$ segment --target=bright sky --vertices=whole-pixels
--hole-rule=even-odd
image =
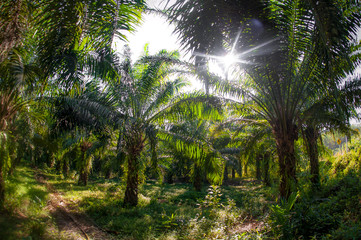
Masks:
[[[178,50],[179,52],[180,46],[177,40],[177,36],[173,34],[174,26],[169,24],[164,17],[159,16],[161,15],[143,13],[143,22],[137,29],[135,33],[131,34],[126,34],[128,39],[128,44],[130,47],[132,52],[133,60],[138,59],[142,54],[144,50],[144,46],[148,44],[150,54],[154,54],[164,49],[171,51]],[[148,0],[147,3],[149,7],[154,8],[163,8],[167,0]],[[122,49],[125,43],[123,42],[118,42],[117,45],[118,49]]]
[[[177,50],[180,52],[181,58],[186,61],[189,61],[190,56],[182,53],[180,45],[175,34],[173,34],[174,26],[168,23],[165,18],[157,14],[153,14],[143,13],[143,21],[141,25],[137,27],[136,32],[131,34],[129,33],[125,35],[127,35],[128,43],[122,42],[117,42],[116,45],[117,48],[120,52],[122,50],[125,44],[128,44],[131,50],[132,54],[132,61],[137,60],[143,54],[145,45],[148,44],[149,54],[155,54],[161,50],[166,49],[164,50],[171,51]],[[148,0],[147,3],[150,8],[161,8],[165,6],[167,0]],[[190,79],[191,86],[183,90],[188,91],[201,88],[201,83],[194,78]],[[170,0],[170,4],[175,1],[174,0]]]

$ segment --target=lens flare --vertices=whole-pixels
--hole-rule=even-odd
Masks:
[[[226,54],[228,55],[224,56],[222,60],[224,64],[227,68],[237,62],[238,62],[238,60],[236,56],[232,54]]]

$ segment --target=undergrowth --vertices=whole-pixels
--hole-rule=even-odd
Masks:
[[[75,180],[65,180],[55,175],[49,177],[49,182],[61,192],[69,205],[72,205],[93,218],[99,226],[111,233],[118,239],[255,239],[263,234],[255,232],[246,233],[237,231],[236,226],[242,225],[246,219],[258,219],[263,222],[268,202],[272,198],[270,191],[258,184],[251,182],[242,187],[231,186],[223,187],[209,186],[203,188],[201,192],[194,191],[190,184],[161,184],[154,181],[147,181],[140,190],[139,205],[135,208],[122,208],[122,201],[124,194],[124,189],[120,181],[99,179],[90,182],[88,186],[77,186]]]
[[[44,185],[37,182],[34,176],[34,170],[27,167],[18,167],[10,177],[6,181],[6,200],[4,206],[4,211],[0,215],[0,227],[1,239],[7,240],[30,239],[55,239],[55,233],[51,232],[48,227],[54,224],[53,220],[46,208],[49,193]]]
[[[109,232],[117,239],[323,239],[358,239],[361,234],[361,181],[359,173],[351,169],[334,175],[330,174],[328,180],[323,180],[320,189],[316,191],[312,188],[299,186],[299,194],[293,194],[289,200],[276,202],[275,189],[262,186],[259,182],[249,181],[243,181],[241,186],[205,186],[201,192],[194,191],[190,184],[162,184],[155,181],[146,181],[140,190],[138,207],[132,208],[122,208],[122,200],[124,196],[124,184],[119,180],[92,179],[87,186],[78,186],[75,179],[64,179],[61,175],[46,173],[47,180],[62,196],[69,207],[89,215],[100,227]],[[7,211],[0,215],[0,230],[5,239],[59,239],[56,232],[51,232],[47,226],[56,224],[45,207],[49,194],[45,186],[35,180],[33,170],[21,166],[7,181],[7,200],[5,204]],[[246,225],[253,226],[247,229]]]
[[[323,164],[325,173],[322,179],[321,185],[318,190],[313,188],[300,186],[300,194],[298,198],[294,197],[285,202],[271,206],[271,214],[269,219],[271,232],[270,236],[274,239],[314,239],[349,240],[360,239],[361,233],[361,188],[360,151],[355,152],[351,151],[349,153],[338,156],[334,159],[328,160]]]

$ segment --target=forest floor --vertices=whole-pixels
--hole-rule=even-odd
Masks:
[[[191,185],[182,183],[172,184],[161,184],[154,180],[145,182],[141,188],[139,196],[139,205],[135,208],[123,208],[121,204],[124,192],[123,185],[118,179],[107,180],[99,178],[90,179],[88,186],[78,186],[75,180],[65,179],[60,175],[42,172],[26,168],[20,168],[11,181],[13,185],[27,190],[22,191],[11,189],[14,199],[10,199],[12,207],[8,214],[0,217],[0,231],[5,237],[0,235],[0,239],[117,239],[251,239],[261,239],[263,230],[267,227],[266,219],[269,203],[273,197],[271,191],[255,181],[238,180],[227,186],[223,186],[216,191],[205,186],[201,192],[194,191]]]
[[[56,225],[56,230],[61,238],[72,240],[91,239],[113,239],[113,237],[108,234],[98,226],[96,224],[91,218],[84,213],[79,212],[75,206],[71,206],[63,199],[62,194],[57,191],[52,185],[47,182],[47,177],[40,172],[37,172],[35,176],[38,182],[45,185],[50,194],[49,193],[49,198],[48,203],[46,207],[51,215],[55,219]]]

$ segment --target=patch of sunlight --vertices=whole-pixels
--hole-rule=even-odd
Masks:
[[[144,196],[143,194],[139,194],[139,201],[138,205],[140,206],[144,206],[142,207],[149,205],[151,201],[151,198],[149,197]]]
[[[159,240],[175,240],[179,239],[178,236],[180,234],[175,231],[172,232],[168,233],[165,235],[159,238]]]
[[[161,191],[161,187],[152,185],[150,184],[146,184],[147,186],[147,188],[144,188],[143,186],[143,192],[146,192],[143,194],[149,195],[147,196],[152,196],[157,194],[157,193]]]
[[[18,195],[22,196],[27,194],[29,190],[29,188],[25,185],[19,185],[16,190],[16,195]]]
[[[146,213],[142,219],[141,218],[142,223],[152,224],[154,220],[155,219],[151,216],[147,214]]]
[[[172,189],[172,193],[177,196],[181,195],[182,194],[183,194],[188,191],[188,190],[184,188],[181,188],[177,189]]]

